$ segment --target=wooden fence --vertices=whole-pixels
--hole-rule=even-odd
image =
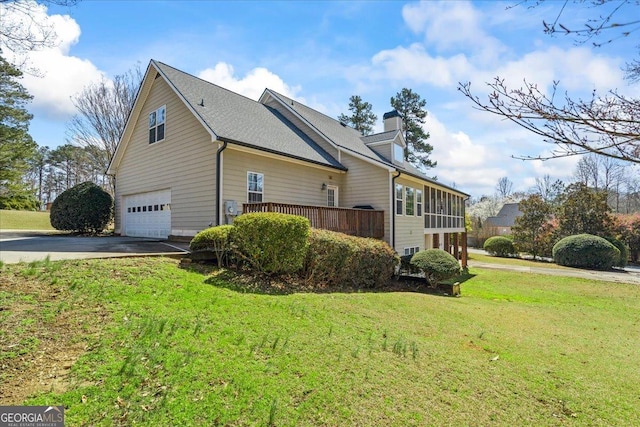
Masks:
[[[243,213],[258,212],[274,212],[297,215],[305,217],[309,219],[312,227],[334,231],[361,237],[370,237],[381,239],[384,237],[384,211],[376,210],[343,208],[316,206],[311,206],[267,202],[263,203],[247,203],[243,204]]]

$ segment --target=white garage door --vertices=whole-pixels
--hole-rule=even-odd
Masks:
[[[171,215],[170,211],[171,193],[169,189],[159,191],[137,194],[124,197],[124,210],[123,215],[124,231],[122,235],[140,237],[167,238],[171,230]]]

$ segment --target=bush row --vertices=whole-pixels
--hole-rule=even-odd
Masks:
[[[190,247],[191,251],[211,251],[217,259],[219,266],[230,265],[231,260],[237,265],[247,265],[257,272],[268,274],[298,274],[315,284],[335,286],[348,284],[356,287],[369,288],[382,286],[390,280],[394,273],[398,260],[397,255],[388,244],[380,240],[350,236],[340,233],[324,230],[311,229],[307,218],[298,216],[275,213],[252,213],[239,216],[233,224],[209,228],[197,234],[191,242]]]
[[[305,275],[312,283],[332,285],[341,285],[348,284],[358,287],[368,288],[381,287],[391,279],[398,263],[398,258],[393,249],[385,242],[370,238],[360,238],[326,230],[313,229],[311,234],[309,250],[305,266]]]

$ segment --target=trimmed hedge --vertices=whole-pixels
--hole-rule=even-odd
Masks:
[[[310,245],[306,261],[306,275],[308,280],[316,284],[323,284],[333,286],[351,285],[357,288],[367,288],[382,287],[388,283],[394,274],[398,261],[398,257],[393,249],[385,242],[376,239],[351,236],[341,233],[326,230],[312,229],[309,241]]]
[[[594,235],[586,234],[580,234],[567,237],[562,239],[555,244],[553,248],[553,258],[556,263],[564,266],[588,268],[607,270],[618,263],[620,259],[620,251],[612,244],[603,238]]]
[[[234,225],[222,225],[206,229],[196,234],[190,243],[190,251],[210,251],[214,253],[217,259],[218,267],[225,265],[231,250],[231,243],[230,236],[234,228]]]
[[[232,239],[240,257],[245,260],[258,272],[270,274],[294,274],[303,268],[309,244],[308,240],[310,231],[310,224],[308,219],[300,216],[277,213],[249,213],[238,216],[234,221],[234,230]]]
[[[482,248],[491,255],[501,257],[508,257],[518,255],[513,243],[513,240],[505,236],[493,236],[486,240]]]
[[[97,233],[105,229],[112,218],[113,206],[113,200],[111,195],[95,184],[91,182],[84,182],[66,190],[57,197],[52,204],[50,214],[50,221],[52,226],[58,230]]]
[[[443,250],[439,249],[430,249],[421,251],[413,255],[410,264],[424,272],[427,283],[432,287],[436,287],[439,281],[448,279],[460,274],[461,270],[460,264],[456,258]]]
[[[618,260],[614,265],[616,267],[624,267],[627,265],[629,256],[629,249],[625,243],[620,240],[613,238],[607,238],[605,239],[615,246],[620,252],[620,256]]]

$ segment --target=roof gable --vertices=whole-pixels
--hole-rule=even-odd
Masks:
[[[131,131],[127,132],[140,118],[140,110],[157,75],[163,78],[194,115],[212,136],[212,140],[219,140],[250,147],[338,169],[345,170],[343,166],[275,110],[253,100],[157,61],[152,60],[149,65],[127,126],[116,151],[119,156],[115,156],[108,172],[113,173],[120,161],[131,136]]]

